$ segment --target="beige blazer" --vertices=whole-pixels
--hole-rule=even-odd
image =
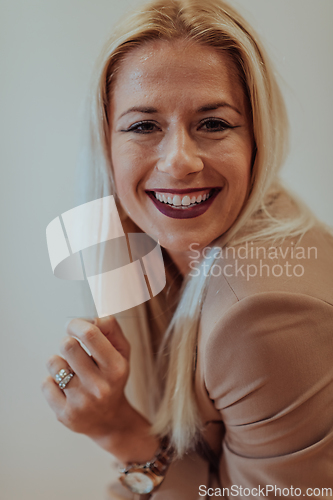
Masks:
[[[327,498],[320,489],[333,487],[333,238],[317,227],[306,233],[296,247],[297,240],[288,239],[274,252],[270,244],[265,246],[248,244],[248,249],[243,245],[221,256],[210,280],[203,308],[199,331],[195,387],[199,407],[205,427],[204,438],[216,455],[217,475],[209,471],[209,462],[195,452],[171,464],[164,481],[155,493],[144,496],[132,495],[121,497],[121,489],[110,498],[128,498],[144,500],[195,500],[212,497],[211,493],[228,498],[256,498],[256,490],[240,490],[246,488],[266,488],[259,491],[268,498],[276,498],[278,491],[270,491],[271,487],[284,489],[284,498],[295,498],[294,490],[299,487],[302,497],[308,488],[316,489],[316,498]]]

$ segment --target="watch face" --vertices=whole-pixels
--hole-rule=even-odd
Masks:
[[[150,477],[146,474],[141,472],[129,472],[124,476],[124,481],[129,488],[135,493],[144,494],[149,493],[153,490],[154,486],[153,482]]]

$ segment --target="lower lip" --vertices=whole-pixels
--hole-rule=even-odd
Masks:
[[[215,189],[212,195],[206,200],[192,207],[188,208],[180,206],[178,208],[174,208],[171,206],[158,200],[152,192],[147,192],[147,194],[153,202],[158,210],[163,214],[171,218],[177,219],[194,218],[199,216],[205,213],[211,205],[217,195],[221,189]]]

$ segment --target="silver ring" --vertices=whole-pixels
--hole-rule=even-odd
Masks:
[[[55,375],[55,379],[58,384],[59,388],[63,390],[67,386],[70,381],[74,376],[74,372],[71,371],[67,369],[62,369]]]

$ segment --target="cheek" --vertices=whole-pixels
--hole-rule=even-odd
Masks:
[[[133,192],[133,188],[137,182],[136,173],[139,171],[136,167],[136,162],[132,155],[128,152],[124,153],[120,150],[113,147],[111,156],[116,190],[119,197],[122,202],[122,197]]]
[[[232,150],[230,154],[224,157],[224,170],[223,175],[225,176],[230,192],[236,194],[240,196],[246,193],[249,182],[250,182],[252,157],[252,150],[245,150],[241,148]]]
[[[144,179],[149,169],[148,167],[149,163],[147,156],[139,146],[130,142],[119,144],[115,141],[111,151],[111,156],[116,187],[117,192],[119,197],[127,193],[133,196],[136,192],[139,185]]]
[[[233,178],[235,187],[238,191],[238,188],[240,192],[239,194],[246,192],[250,181],[251,169],[251,163],[248,161],[241,163],[240,161],[235,167],[233,174]]]

